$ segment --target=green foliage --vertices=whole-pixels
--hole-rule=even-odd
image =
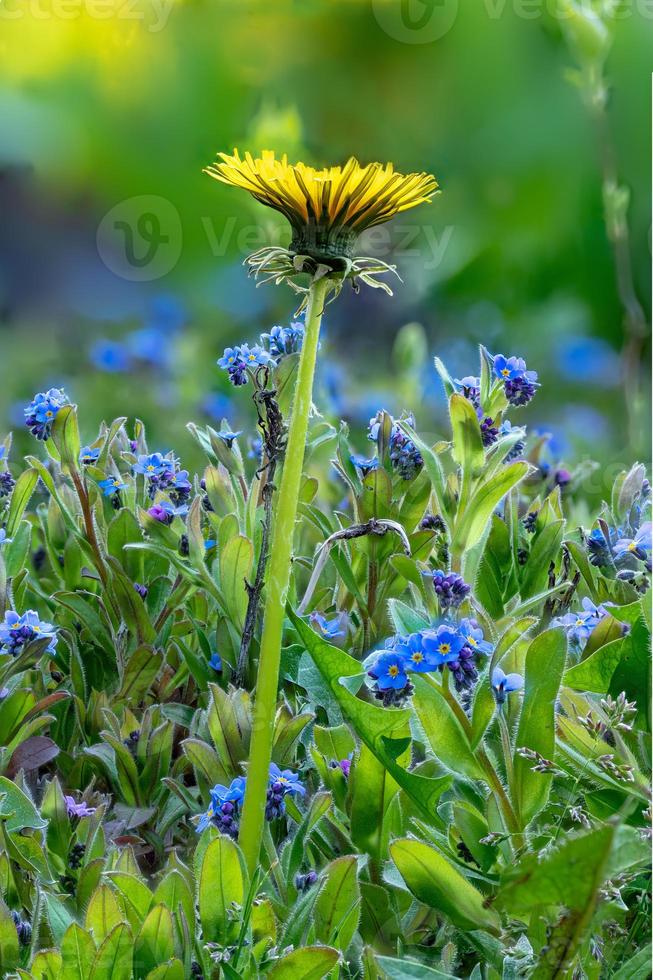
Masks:
[[[618,477],[612,498],[589,528],[584,503],[546,483],[537,445],[519,460],[505,459],[517,442],[511,432],[485,447],[472,404],[451,389],[451,436],[429,445],[407,420],[378,416],[377,467],[365,473],[352,463],[348,432],[315,419],[308,438],[312,458],[304,475],[274,719],[272,762],[301,774],[301,786],[265,824],[258,864],[248,875],[236,834],[221,833],[216,813],[221,789],[248,775],[261,624],[258,608],[241,672],[241,644],[262,552],[262,474],[212,429],[191,429],[209,464],[191,488],[188,509],[163,524],[151,516],[147,481],[130,470],[147,448],[141,424],[128,439],[123,419],[100,429],[98,467],[80,465],[77,410],[66,409],[45,447],[48,464],[31,457],[2,516],[12,540],[1,545],[0,583],[6,611],[33,609],[56,626],[57,643],[33,636],[13,655],[3,647],[0,667],[0,964],[6,975],[105,980],[315,978],[556,976],[579,970],[598,977],[593,955],[600,946],[615,976],[639,976],[646,943],[649,703],[649,615],[646,573],[628,556],[624,565],[590,562],[589,531],[641,522],[646,504],[644,473],[638,465]],[[410,686],[388,694],[372,671],[379,654],[441,624],[460,630],[471,619],[483,637],[481,653],[469,647],[473,673],[462,677],[450,660],[437,669],[409,672]],[[437,569],[462,575],[471,588],[451,607],[438,597],[432,578]],[[397,431],[412,441],[422,460],[407,477],[392,460]],[[499,417],[507,406],[482,351],[481,385]],[[332,505],[343,490],[324,475],[327,450],[351,500],[349,516]],[[105,472],[120,473],[126,487],[113,502],[97,490]],[[577,639],[583,598],[607,605]],[[501,689],[499,671],[523,677],[523,687]],[[276,379],[286,390],[288,365]],[[454,384],[439,364],[447,391]]]

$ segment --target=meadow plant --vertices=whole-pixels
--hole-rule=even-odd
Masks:
[[[321,172],[266,154],[221,156],[209,173],[284,213],[293,228],[290,249],[265,248],[247,260],[262,281],[287,283],[302,298],[295,319],[256,338],[236,336],[217,363],[257,412],[258,433],[188,424],[207,462],[192,474],[169,447],[149,446],[143,424],[120,417],[90,433],[83,413],[57,388],[34,396],[24,413],[36,449],[20,465],[8,435],[0,451],[0,968],[2,976],[131,979],[338,977],[646,977],[649,969],[650,851],[650,486],[640,463],[617,475],[610,498],[591,516],[576,465],[546,458],[546,441],[520,424],[519,412],[539,394],[538,375],[520,356],[479,349],[479,365],[458,380],[434,360],[448,403],[448,423],[434,438],[432,419],[378,409],[366,430],[354,431],[311,406],[322,312],[346,285],[380,287],[392,267],[355,254],[359,231],[429,199],[438,187],[433,177],[350,162]]]

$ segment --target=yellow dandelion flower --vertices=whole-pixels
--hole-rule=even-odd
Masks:
[[[277,160],[273,151],[263,151],[261,157],[255,159],[247,152],[243,159],[235,149],[233,155],[220,153],[216,162],[203,171],[217,180],[247,190],[255,199],[284,215],[292,227],[291,252],[321,260],[339,258],[352,259],[358,236],[367,228],[389,221],[397,214],[430,200],[439,189],[435,176],[425,173],[400,174],[390,164],[373,163],[363,166],[352,156],[344,166],[316,169],[301,162],[289,164],[286,155]]]

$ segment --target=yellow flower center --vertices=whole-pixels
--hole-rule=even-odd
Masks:
[[[416,652],[412,654],[411,658],[413,662],[417,663],[421,663],[423,660],[423,654],[420,652]]]
[[[584,621],[580,618],[579,617],[576,621],[575,625],[578,627],[584,625]]]
[[[446,643],[441,643],[438,648],[440,653],[443,654],[447,654],[450,652],[451,648],[450,644]]]
[[[477,644],[477,640],[472,636],[470,635],[466,637],[467,642],[472,646],[476,646]]]
[[[389,667],[388,672],[389,676],[394,678],[398,675],[399,671],[398,667],[394,664]]]
[[[637,545],[636,544],[634,541],[631,541],[628,546],[628,550],[631,551],[637,550],[636,549]]]
[[[502,376],[506,377],[509,376],[510,372],[510,369],[506,368],[503,368],[501,372]]]

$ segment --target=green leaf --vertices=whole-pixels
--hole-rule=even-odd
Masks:
[[[512,913],[520,915],[545,906],[553,907],[561,905],[574,909],[583,907],[603,881],[602,872],[606,869],[614,837],[614,827],[607,825],[590,833],[565,839],[562,845],[544,857],[530,853],[510,871],[505,885],[500,889],[496,900],[498,905]]]
[[[27,468],[17,478],[12,494],[6,521],[6,530],[7,538],[13,538],[39,479],[39,472],[33,468]]]
[[[90,975],[93,962],[96,952],[96,946],[92,936],[74,921],[66,931],[61,942],[62,965],[62,980],[86,980]]]
[[[431,482],[427,472],[424,468],[415,479],[410,482],[400,506],[398,518],[407,533],[412,532],[425,513],[431,494]]]
[[[348,726],[343,724],[335,727],[327,728],[315,725],[313,729],[313,738],[319,752],[329,761],[339,761],[347,758],[355,749],[355,741]]]
[[[225,774],[225,781],[228,781],[240,772],[240,763],[246,759],[248,754],[251,728],[251,706],[249,693],[243,690],[233,690],[227,693],[216,684],[210,684],[211,700],[208,711],[207,722],[212,741]]]
[[[362,490],[357,500],[359,521],[364,522],[374,518],[387,518],[391,515],[392,505],[392,479],[388,472],[382,468],[368,472],[362,480]]]
[[[475,594],[486,610],[497,620],[504,615],[504,601],[508,587],[511,583],[513,564],[510,535],[507,524],[494,513],[491,519],[490,531],[483,552],[476,581]]]
[[[204,777],[209,788],[220,782],[229,782],[229,775],[222,765],[215,751],[205,742],[199,739],[188,738],[181,743],[184,753],[192,763],[197,777]]]
[[[147,693],[151,685],[159,673],[163,659],[162,654],[149,645],[144,645],[137,648],[130,656],[124,671],[122,685],[116,697],[120,700],[126,700],[137,704]]]
[[[139,976],[143,976],[174,955],[173,921],[170,910],[162,905],[156,905],[149,912],[135,940],[134,949],[134,965]]]
[[[147,974],[146,980],[184,980],[184,968],[182,962],[175,958],[169,962],[160,965]]]
[[[565,523],[563,519],[549,524],[536,536],[527,559],[521,580],[520,591],[521,599],[525,600],[543,591],[547,583],[550,563],[556,559],[560,552]]]
[[[376,955],[375,960],[389,980],[455,980],[454,976],[418,962],[409,961],[403,957],[397,959],[384,956]]]
[[[327,946],[308,946],[292,951],[277,961],[267,975],[269,980],[321,980],[331,972],[338,962],[340,954],[337,950]]]
[[[134,588],[132,582],[127,576],[118,560],[108,555],[107,564],[111,571],[111,583],[114,595],[127,625],[139,644],[153,643],[156,635],[148,614],[145,604]]]
[[[61,900],[46,892],[45,897],[45,907],[48,921],[52,934],[54,940],[57,945],[61,944],[64,935],[73,923],[73,917]]]
[[[424,904],[448,916],[454,925],[466,930],[482,929],[498,935],[500,924],[498,916],[492,909],[485,908],[483,896],[462,875],[458,870],[433,847],[414,839],[405,838],[396,841],[390,845],[391,856],[407,886],[415,897]]]
[[[306,727],[315,717],[314,713],[305,712],[293,715],[287,705],[282,704],[278,711],[275,719],[274,738],[272,750],[272,760],[282,768],[287,765],[291,765],[295,747],[302,733]]]
[[[564,906],[566,914],[556,928],[537,968],[531,975],[541,980],[567,975],[577,949],[582,941],[593,916],[598,897],[598,890],[606,878],[615,829],[608,825],[588,834],[569,839],[545,858],[529,853],[512,871],[507,882],[497,895],[497,905],[524,919],[529,913],[536,913],[543,907],[554,908]]]
[[[339,649],[329,644],[289,609],[289,616],[307,650],[346,717],[354,727],[359,737],[377,757],[399,785],[415,803],[423,815],[430,821],[436,820],[436,807],[441,795],[451,784],[451,776],[434,778],[422,776],[407,770],[397,763],[397,759],[406,748],[410,720],[412,712],[408,709],[389,710],[364,702],[351,693],[342,683],[342,679],[359,675],[361,671],[361,664]]]
[[[318,792],[312,798],[308,812],[297,829],[290,845],[284,849],[282,857],[285,871],[288,882],[292,884],[295,875],[299,870],[305,858],[305,842],[307,836],[329,809],[332,803],[331,793],[325,792]]]
[[[485,460],[485,455],[479,421],[475,410],[471,402],[461,394],[455,392],[450,396],[449,407],[452,430],[452,455],[454,460],[463,470],[463,482],[468,482],[475,478],[482,471]]]
[[[553,759],[555,748],[555,703],[559,690],[567,654],[567,642],[563,630],[548,630],[536,637],[530,645],[526,654],[524,696],[515,743],[515,749],[526,747],[540,753],[546,759]],[[522,757],[515,752],[514,765],[515,787],[515,803],[524,827],[543,808],[548,799],[552,776],[532,770],[533,761]]]
[[[220,578],[220,585],[226,607],[236,627],[241,630],[243,625],[248,601],[248,597],[245,587],[245,583],[251,571],[254,558],[254,549],[250,540],[241,535],[237,535],[229,539],[219,556]]]
[[[135,931],[140,928],[152,904],[152,894],[146,884],[133,874],[118,870],[109,872],[110,879],[117,889],[125,909],[125,913],[131,927]]]
[[[138,581],[143,562],[143,552],[124,548],[129,544],[143,542],[143,533],[133,513],[124,506],[110,522],[107,531],[107,547],[110,554],[119,561],[128,577],[134,581]]]
[[[113,928],[97,951],[93,964],[89,980],[132,980],[133,938],[130,928],[126,923],[120,923]]]
[[[86,911],[85,926],[92,934],[94,939],[97,943],[102,943],[112,930],[123,921],[123,915],[115,893],[108,884],[100,883],[92,895]]]
[[[232,840],[224,836],[220,836],[209,843],[204,854],[199,875],[198,896],[199,911],[204,942],[217,942],[225,946],[238,928],[238,922],[230,919],[229,910],[233,904],[243,905],[247,889],[241,856],[238,848]]]
[[[52,440],[59,453],[63,466],[69,470],[77,470],[81,445],[78,426],[76,406],[66,405],[58,410],[52,426]]]
[[[437,501],[438,509],[443,516],[447,513],[446,502],[446,483],[444,473],[436,452],[418,436],[416,432],[409,426],[404,421],[398,423],[402,431],[406,433],[413,442],[422,456],[424,463],[424,468],[430,480]]]
[[[650,942],[646,947],[640,950],[623,964],[617,971],[612,974],[612,980],[649,980],[651,969],[651,962],[653,949]]]
[[[60,980],[62,968],[62,957],[59,951],[52,949],[39,951],[32,961],[30,968],[31,972],[31,976],[38,978],[38,980]]]
[[[414,632],[418,632],[430,625],[430,621],[427,615],[416,610],[412,607],[398,599],[390,599],[388,602],[388,610],[394,627],[396,632],[401,634],[408,635]]]
[[[339,857],[327,866],[314,909],[314,925],[316,938],[327,945],[331,944],[344,951],[349,947],[357,928],[360,911],[360,891],[357,875],[357,855]]]
[[[610,694],[616,698],[623,690],[628,699],[636,702],[638,710],[636,721],[638,725],[647,730],[651,731],[651,676],[650,633],[643,617],[639,616],[634,622],[629,633],[625,638],[622,656],[610,683]],[[622,613],[617,609],[613,613],[618,619]]]
[[[47,821],[43,820],[30,798],[13,782],[4,776],[0,776],[0,820],[6,820],[5,827],[8,833],[20,832],[24,829],[44,830],[47,826]]]
[[[15,924],[7,907],[4,902],[0,898],[0,976],[5,976],[11,973],[18,966],[19,960],[19,951],[18,936]]]
[[[162,904],[169,908],[173,914],[178,916],[181,911],[187,923],[192,923],[194,919],[194,896],[185,877],[177,870],[173,868],[164,877],[158,885],[154,893],[152,901],[156,904]]]
[[[575,690],[593,692],[605,694],[609,691],[611,679],[622,658],[626,638],[622,637],[602,646],[587,658],[567,669],[564,675],[564,681],[565,685]]]
[[[97,603],[97,597],[90,593],[57,592],[52,597],[56,602],[72,612],[75,618],[80,620],[88,630],[93,641],[115,659],[115,646],[105,624],[92,603]]]
[[[434,359],[434,364],[437,371],[443,384],[446,396],[449,399],[456,391],[456,387],[444,363],[436,356]]]
[[[437,759],[451,771],[460,773],[472,779],[483,778],[483,771],[475,757],[466,733],[440,688],[416,673],[413,678],[414,689],[413,704],[422,729]]]
[[[387,817],[389,808],[400,787],[364,743],[349,778],[351,798],[351,807],[350,820],[352,841],[360,850],[378,860],[387,860]]]
[[[505,495],[527,475],[530,466],[524,461],[516,461],[505,466],[489,480],[480,485],[456,522],[452,544],[453,553],[462,555],[466,550],[472,548],[481,538],[494,510]]]
[[[481,839],[487,836],[489,832],[487,821],[471,804],[463,801],[454,803],[453,811],[454,823],[468,849],[473,856],[482,871],[489,871],[496,858],[496,848],[490,845],[480,843]]]

